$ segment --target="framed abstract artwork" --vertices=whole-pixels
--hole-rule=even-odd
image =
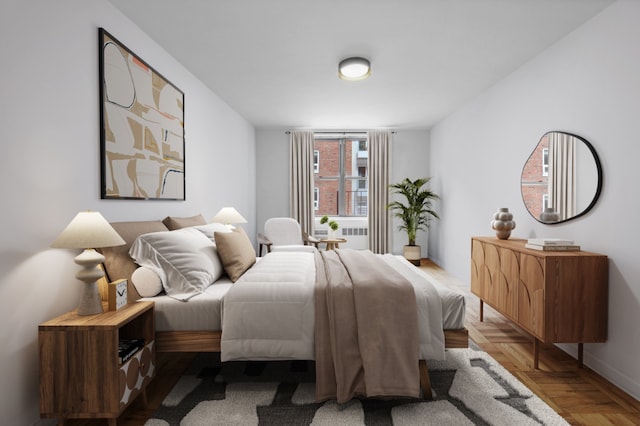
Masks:
[[[101,124],[101,199],[185,200],[185,149],[184,126],[184,93],[106,31],[99,27],[100,120]]]

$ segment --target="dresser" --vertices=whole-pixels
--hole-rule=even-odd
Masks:
[[[581,251],[542,251],[525,248],[526,240],[520,239],[500,240],[494,237],[473,237],[471,241],[471,292],[480,298],[480,321],[483,321],[483,308],[486,303],[533,336],[534,368],[538,368],[540,342],[547,344],[558,343],[578,343],[578,365],[583,366],[583,343],[605,342],[607,338],[608,298],[608,256]]]

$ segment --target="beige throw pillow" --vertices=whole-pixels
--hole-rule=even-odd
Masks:
[[[162,221],[165,226],[170,230],[175,230],[193,226],[206,225],[206,221],[204,217],[200,214],[194,216],[188,217],[182,217],[168,216]]]
[[[243,229],[238,227],[232,232],[215,232],[214,236],[219,256],[222,262],[224,270],[232,281],[235,282],[256,262],[256,254],[251,242]]]

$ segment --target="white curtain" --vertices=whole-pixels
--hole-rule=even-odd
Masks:
[[[313,234],[314,217],[313,200],[313,192],[314,180],[313,167],[314,133],[311,131],[292,131],[290,134],[290,216],[298,221],[303,231]]]
[[[549,201],[548,206],[560,215],[560,221],[576,215],[576,147],[575,140],[571,135],[555,132],[551,134],[549,142],[549,168],[548,187]]]
[[[368,191],[369,195],[368,233],[369,237],[369,249],[375,253],[389,253],[390,229],[390,225],[389,212],[386,206],[389,202],[389,190],[388,188],[390,176],[391,152],[391,143],[392,133],[389,131],[370,131],[368,134],[368,152],[369,187]]]

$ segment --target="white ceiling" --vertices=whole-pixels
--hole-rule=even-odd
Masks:
[[[612,0],[147,0],[109,0],[122,12],[240,114],[258,128],[362,129],[375,128],[428,128],[507,75],[611,4]],[[365,81],[347,82],[337,78],[337,63],[348,56],[364,56],[372,61],[372,75]]]

